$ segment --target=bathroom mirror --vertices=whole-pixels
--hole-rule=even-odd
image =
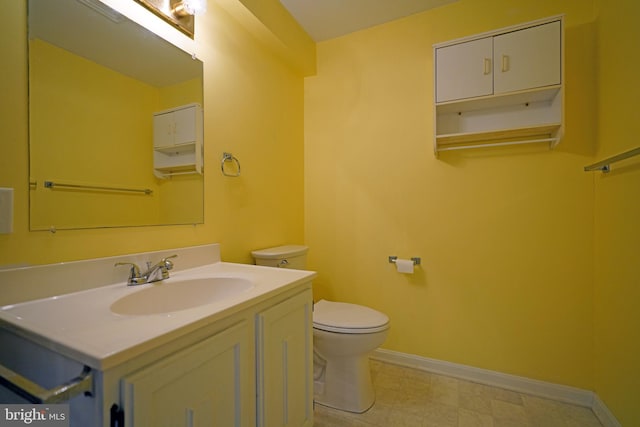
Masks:
[[[199,60],[96,0],[28,0],[29,74],[30,224],[31,230],[47,230],[204,223],[204,177],[198,172],[176,174],[168,178],[154,175],[154,113],[186,105],[203,103],[203,65]]]

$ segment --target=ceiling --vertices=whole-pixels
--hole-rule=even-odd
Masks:
[[[317,42],[337,37],[434,8],[453,2],[458,0],[280,0],[283,5],[312,38]]]

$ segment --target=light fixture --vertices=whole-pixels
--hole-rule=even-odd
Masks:
[[[207,9],[207,0],[182,0],[175,3],[172,7],[172,11],[175,15],[179,16],[190,15],[197,15],[205,13]]]
[[[194,15],[199,15],[205,13],[207,8],[207,0],[135,0],[176,28],[192,38],[194,38],[195,28]]]

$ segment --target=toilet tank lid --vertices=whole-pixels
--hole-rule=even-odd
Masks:
[[[368,307],[354,304],[339,302],[333,302],[324,300],[320,300],[314,304],[313,319],[313,324],[335,328],[356,329],[366,329],[379,327],[388,324],[389,320],[388,316],[378,311]]]
[[[260,250],[255,250],[251,252],[252,256],[257,259],[275,259],[298,256],[306,254],[308,250],[308,246],[298,245],[284,245],[282,246],[262,249]]]

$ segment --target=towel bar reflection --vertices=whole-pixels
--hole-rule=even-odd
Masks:
[[[224,152],[221,162],[221,171],[224,176],[233,177],[239,177],[241,172],[240,162],[232,153]],[[235,164],[236,172],[228,172],[225,169],[225,165],[227,162],[231,162]]]
[[[137,189],[116,187],[106,186],[100,186],[77,184],[71,184],[61,183],[50,181],[44,181],[44,187],[52,189],[56,187],[95,190],[107,191],[126,192],[143,193],[149,195],[154,192],[150,189]]]

